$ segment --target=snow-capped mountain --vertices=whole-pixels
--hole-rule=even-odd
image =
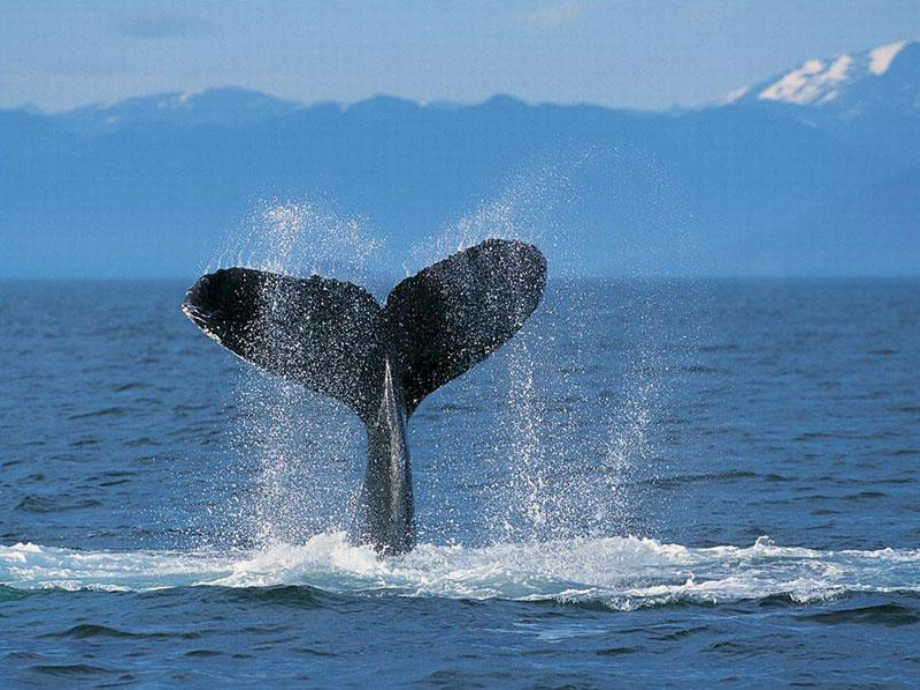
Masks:
[[[861,53],[839,55],[828,59],[810,59],[788,72],[729,94],[717,103],[718,108],[754,108],[789,117],[849,140],[867,142],[871,149],[903,159],[915,157],[920,148],[920,40],[905,41],[880,46]]]
[[[237,88],[220,88],[194,92],[172,92],[132,98],[112,103],[98,103],[53,116],[62,124],[71,129],[85,133],[103,133],[131,124],[155,122],[181,126],[216,125],[239,127],[273,117],[285,115],[303,108],[302,104],[277,98],[263,93]]]
[[[251,216],[256,199],[330,200],[344,217],[368,218],[395,257],[494,198],[554,209],[545,224],[568,234],[558,243],[584,271],[599,275],[634,275],[636,271],[701,274],[917,275],[920,259],[920,42],[901,42],[863,53],[810,62],[751,88],[721,106],[667,113],[641,113],[590,106],[530,105],[504,96],[475,105],[443,106],[381,96],[347,106],[331,103],[307,106],[240,89],[156,95],[50,115],[28,110],[0,110],[0,149],[8,174],[0,185],[0,276],[44,275],[51,269],[65,275],[194,275],[227,231]],[[537,211],[525,210],[525,223],[544,224]],[[533,175],[533,189],[515,187],[523,175]]]
[[[891,92],[888,105],[903,105],[920,111],[920,41],[901,41],[881,46],[855,55],[844,54],[831,59],[810,59],[790,72],[729,94],[721,100],[722,105],[758,102],[777,103],[799,106],[826,107],[851,116],[859,116],[860,105],[867,105],[866,95],[879,96],[881,88]]]

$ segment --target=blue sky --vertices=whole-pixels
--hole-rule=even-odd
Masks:
[[[507,93],[531,102],[590,102],[614,107],[663,108],[675,104],[693,106],[790,67],[805,59],[858,51],[897,40],[920,37],[920,0],[548,0],[541,2],[200,2],[45,2],[5,0],[0,4],[0,108],[32,104],[51,111],[161,91],[189,91],[232,84],[303,102],[330,100],[353,102],[381,92],[419,100],[480,101],[497,93]]]

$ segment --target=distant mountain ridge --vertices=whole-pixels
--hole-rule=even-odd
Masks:
[[[854,131],[891,155],[912,157],[920,147],[920,40],[905,40],[880,46],[860,53],[839,55],[828,59],[813,58],[794,69],[728,95],[718,104],[723,106],[758,107],[791,117],[809,125],[837,132]],[[905,144],[913,148],[912,152],[900,148]]]
[[[842,54],[830,59],[810,59],[789,72],[730,94],[722,100],[722,105],[758,102],[769,102],[822,109],[848,117],[858,117],[864,114],[862,106],[875,107],[905,107],[910,110],[920,110],[920,86],[916,80],[920,69],[920,42],[906,40],[881,46],[854,55]]]
[[[671,274],[883,274],[920,274],[920,43],[908,41],[834,59],[810,61],[704,109],[662,113],[622,111],[593,106],[530,105],[505,95],[474,105],[426,104],[382,95],[350,106],[336,103],[301,104],[242,89],[216,89],[194,94],[166,93],[53,114],[16,110],[0,111],[0,276],[83,275],[195,275],[229,231],[245,225],[259,199],[313,200],[343,215],[364,218],[397,258],[408,255],[410,247],[480,209],[475,223],[539,237],[555,267],[570,262],[578,273],[602,275]]]
[[[127,125],[155,122],[184,126],[217,125],[240,127],[270,118],[293,113],[305,107],[301,104],[250,90],[229,87],[196,92],[170,92],[132,98],[112,103],[98,103],[50,116],[74,132],[96,134],[106,133]]]
[[[343,113],[350,110],[372,110],[378,115],[395,115],[411,113],[420,110],[461,110],[479,105],[501,103],[505,105],[527,107],[524,102],[507,95],[495,95],[482,104],[470,105],[445,101],[436,101],[423,104],[407,99],[384,95],[377,95],[365,100],[350,104],[331,101],[308,104],[281,99],[264,93],[233,87],[222,87],[193,92],[167,92],[136,97],[109,103],[97,103],[46,116],[68,129],[77,133],[100,134],[110,133],[127,126],[156,123],[187,127],[214,125],[240,127],[280,117],[301,113]],[[45,114],[33,108],[26,111],[41,116]]]

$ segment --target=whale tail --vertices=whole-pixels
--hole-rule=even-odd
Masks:
[[[366,290],[353,284],[315,276],[305,280],[244,268],[225,269],[202,277],[188,292],[182,309],[196,325],[230,351],[265,370],[345,403],[364,421],[368,435],[368,461],[364,497],[367,519],[361,538],[370,541],[379,552],[396,555],[412,549],[415,535],[410,460],[406,435],[407,420],[426,396],[483,360],[518,332],[540,301],[546,282],[546,261],[532,245],[504,240],[489,240],[433,265],[396,285],[382,308]]]
[[[392,368],[408,419],[425,397],[479,363],[517,333],[542,299],[546,278],[546,261],[538,248],[522,242],[492,239],[440,261],[395,286],[382,308],[365,289],[350,283],[316,276],[304,280],[247,268],[223,269],[200,278],[188,292],[182,306],[186,315],[203,331],[233,353],[263,369],[347,404],[370,427],[379,411],[387,362]]]

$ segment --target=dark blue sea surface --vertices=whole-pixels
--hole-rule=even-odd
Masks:
[[[917,686],[920,674],[920,280],[591,281],[551,279],[544,303],[520,335],[487,362],[423,401],[410,426],[420,547],[408,556],[384,559],[353,543],[365,440],[361,426],[346,408],[260,374],[204,337],[178,310],[186,285],[174,282],[4,282],[0,293],[0,686],[245,685],[531,687],[848,685]]]

